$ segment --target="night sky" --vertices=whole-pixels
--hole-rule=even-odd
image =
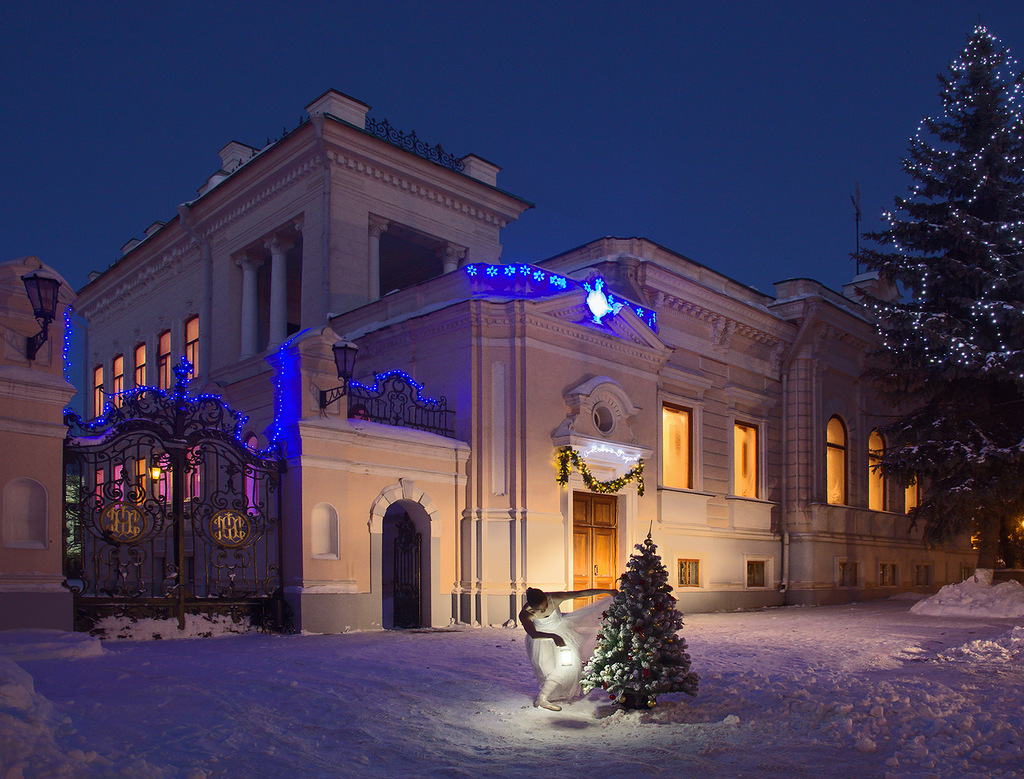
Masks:
[[[505,260],[535,262],[604,235],[643,236],[764,292],[784,278],[812,277],[836,289],[852,277],[856,235],[851,197],[859,183],[864,230],[880,227],[880,214],[909,184],[899,161],[922,116],[939,111],[936,76],[958,53],[978,17],[1018,57],[1024,49],[1023,2],[611,3],[594,2],[296,3],[51,3],[5,2],[0,37],[3,172],[0,181],[0,261],[34,253],[78,287],[120,256],[119,247],[156,220],[168,221],[219,166],[218,150],[231,139],[258,146],[297,126],[305,105],[331,87],[371,105],[371,114],[458,155],[474,152],[502,167],[499,186],[537,205],[503,233]]]

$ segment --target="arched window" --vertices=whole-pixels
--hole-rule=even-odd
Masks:
[[[826,464],[827,472],[827,500],[828,504],[843,505],[847,504],[847,435],[846,428],[840,417],[834,416],[828,420],[827,429]]]
[[[884,450],[884,440],[878,430],[873,430],[869,436],[868,447],[868,500],[869,510],[882,511],[886,510],[886,481],[881,469],[881,461]]]

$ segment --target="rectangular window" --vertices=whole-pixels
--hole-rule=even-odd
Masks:
[[[678,559],[678,586],[683,587],[699,587],[699,560],[689,559]]]
[[[663,486],[672,488],[689,489],[693,488],[692,471],[692,451],[691,410],[665,404],[663,408],[662,423],[663,448],[662,479]]]
[[[93,415],[96,417],[102,416],[105,404],[104,397],[104,387],[103,366],[95,366],[93,374]]]
[[[754,498],[758,497],[758,427],[746,423],[736,422],[734,426],[734,491],[735,496]]]
[[[171,335],[169,330],[165,330],[159,334],[157,348],[157,386],[162,389],[169,389],[171,385]]]
[[[897,573],[897,567],[895,563],[879,562],[878,587],[892,587],[896,586],[898,582]]]
[[[961,581],[965,581],[971,578],[974,574],[974,570],[972,566],[966,565],[961,565]]]
[[[855,587],[858,583],[858,563],[849,561],[841,561],[838,565],[838,584],[842,587]]]
[[[766,562],[762,560],[757,561],[747,561],[746,568],[746,586],[750,588],[761,588],[766,587]]]
[[[932,582],[932,564],[915,564],[915,573],[914,582],[915,586],[929,586]]]
[[[115,407],[120,407],[122,400],[122,395],[124,388],[124,359],[123,355],[116,355],[113,360],[112,367],[112,402]]]
[[[184,327],[185,355],[184,355],[191,365],[191,371],[188,378],[194,379],[198,375],[199,365],[199,316],[194,316],[187,320]]]
[[[146,386],[147,377],[146,374],[146,345],[143,343],[136,346],[134,352],[134,386],[137,388]]]

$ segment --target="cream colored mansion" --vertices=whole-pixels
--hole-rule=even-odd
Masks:
[[[411,522],[421,539],[420,622],[502,624],[515,619],[527,586],[557,589],[611,586],[637,543],[652,531],[683,611],[856,600],[959,581],[974,568],[970,546],[926,550],[904,515],[917,493],[888,483],[870,470],[872,452],[881,449],[876,402],[861,373],[875,333],[856,297],[855,287],[879,283],[861,276],[838,293],[806,278],[783,281],[765,295],[643,238],[603,238],[531,266],[501,256],[500,230],[532,205],[497,186],[498,167],[472,154],[457,159],[367,117],[368,105],[331,90],[306,107],[309,120],[262,150],[232,142],[221,150],[222,166],[175,216],[125,245],[122,258],[82,289],[75,310],[89,321],[86,378],[94,414],[117,392],[148,384],[170,386],[170,364],[185,354],[196,364],[196,385],[250,416],[245,436],[262,447],[277,442],[285,456],[283,537],[285,594],[303,630],[327,632],[394,624],[392,546],[398,521]],[[341,337],[359,345],[354,380],[369,389],[398,375],[427,397],[445,400],[450,429],[429,431],[382,420],[348,418],[352,397],[321,407],[320,392],[339,385],[330,347]]]

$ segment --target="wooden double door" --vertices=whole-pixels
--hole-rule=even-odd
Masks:
[[[618,573],[616,563],[617,533],[617,499],[613,496],[582,492],[573,492],[573,566],[574,570],[573,589],[611,589],[616,587]],[[574,601],[574,606],[578,608],[593,602],[594,598],[581,598]]]

